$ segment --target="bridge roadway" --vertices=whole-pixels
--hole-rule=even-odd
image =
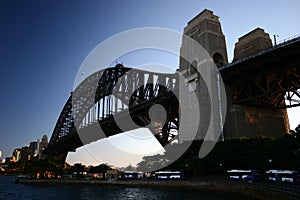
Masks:
[[[86,144],[102,138],[99,133],[99,124],[105,133],[105,137],[107,137],[130,130],[121,130],[113,120],[112,115],[116,118],[124,119],[129,116],[124,114],[128,108],[133,119],[138,124],[144,126],[149,125],[149,120],[148,109],[155,103],[162,104],[171,114],[168,113],[168,120],[160,129],[159,133],[153,133],[163,146],[174,139],[175,136],[171,134],[171,129],[178,129],[179,125],[178,119],[179,111],[178,102],[173,92],[178,88],[176,74],[170,75],[161,74],[136,70],[132,73],[127,74],[131,69],[118,65],[114,68],[108,68],[106,71],[98,72],[90,76],[80,84],[72,94],[63,108],[51,137],[48,150],[50,154],[59,154],[62,159],[65,159],[68,151],[72,151],[83,145],[82,139],[78,135],[77,128],[80,128],[80,134],[89,134],[89,141],[83,142]],[[299,106],[300,102],[292,98],[295,97],[300,98],[298,90],[300,87],[300,36],[250,56],[231,63],[219,68],[221,74],[226,87],[227,97],[229,105],[238,104],[279,109],[290,107]],[[114,111],[109,103],[112,92],[117,86],[120,91],[116,97],[126,101],[121,103],[122,108],[115,102],[116,107]],[[92,108],[99,107],[96,116],[90,117]],[[73,114],[74,110],[82,115],[74,120]],[[284,99],[289,100],[289,104],[285,104]],[[72,105],[73,102],[80,102],[76,105]],[[168,87],[160,87],[161,83],[166,86]],[[74,100],[74,94],[78,95]],[[93,96],[83,96],[87,94]],[[135,103],[133,99],[138,99]],[[88,123],[84,125],[86,119]]]

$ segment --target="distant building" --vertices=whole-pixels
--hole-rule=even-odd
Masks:
[[[33,158],[37,157],[39,152],[38,152],[40,141],[38,140],[36,141],[30,142],[29,150],[30,160],[35,159]]]
[[[14,149],[12,157],[12,162],[19,162],[21,159],[21,151],[23,151],[19,148],[15,149]]]
[[[106,175],[106,179],[109,180],[118,180],[123,178],[124,174],[124,172],[122,171],[120,171],[116,169],[110,169],[112,170],[107,170]]]
[[[0,159],[2,156],[2,151],[0,151]]]
[[[30,157],[29,154],[29,147],[27,146],[23,147],[22,146],[21,153],[21,159],[20,160],[21,162],[28,161]]]
[[[42,138],[42,139],[39,145],[39,150],[38,155],[39,153],[39,159],[44,158],[45,155],[43,153],[48,147],[48,139],[47,135],[44,135]]]
[[[34,159],[37,158],[35,159],[40,159],[44,157],[43,152],[48,146],[48,139],[47,135],[44,135],[41,140],[38,139],[35,141],[30,142],[29,150],[29,154],[30,160]]]
[[[12,161],[12,157],[6,157],[4,163],[6,164],[10,164]]]

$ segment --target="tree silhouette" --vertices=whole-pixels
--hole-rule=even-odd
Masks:
[[[102,178],[105,179],[105,174],[108,172],[106,171],[111,169],[108,165],[103,163],[104,164],[101,164],[97,166],[93,167],[95,166],[90,167],[89,172],[92,173],[102,173]]]

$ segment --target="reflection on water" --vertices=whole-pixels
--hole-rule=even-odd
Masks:
[[[138,187],[116,186],[90,185],[43,185],[45,186],[35,185],[13,184],[14,177],[10,177],[0,176],[0,199],[35,199],[48,200],[53,199],[57,200],[62,199],[78,199],[87,200],[91,199],[128,200],[136,199],[143,200],[158,200],[162,199],[166,200],[170,199],[175,200],[184,199],[188,200],[192,199],[211,200],[233,200],[235,199],[252,200],[253,198],[222,192],[185,189],[171,188],[144,188]]]

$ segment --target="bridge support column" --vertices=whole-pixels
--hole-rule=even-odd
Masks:
[[[234,104],[234,105],[229,106],[229,111],[228,109],[225,130],[225,137],[227,138],[244,136],[249,137],[256,137],[262,135],[271,137],[276,138],[282,137],[284,134],[289,133],[289,124],[286,109],[278,110],[273,110],[264,108],[260,108],[238,105]]]

